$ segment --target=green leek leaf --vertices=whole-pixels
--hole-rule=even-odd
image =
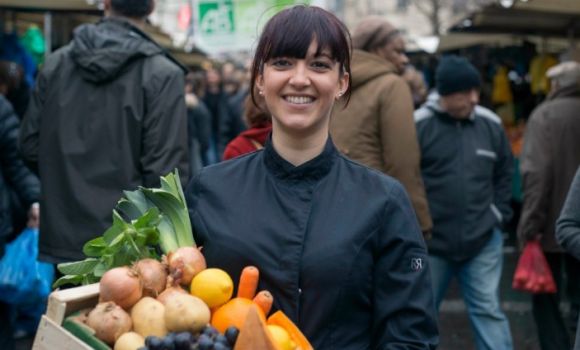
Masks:
[[[105,242],[104,238],[101,236],[86,242],[83,247],[83,252],[86,256],[91,257],[100,257],[107,248],[108,246],[107,242]]]
[[[54,283],[52,287],[57,288],[61,286],[69,284],[73,285],[77,285],[83,282],[84,276],[85,275],[65,275],[60,278],[56,281]]]
[[[57,269],[64,275],[81,275],[89,273],[93,271],[94,267],[98,264],[99,260],[95,258],[88,258],[82,261],[63,263],[57,265]]]

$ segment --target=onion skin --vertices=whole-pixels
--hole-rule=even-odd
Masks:
[[[131,318],[127,312],[113,302],[106,302],[100,303],[88,314],[87,325],[95,331],[95,336],[106,343],[110,345],[114,344],[117,339],[123,334],[129,332],[133,326]]]
[[[188,294],[187,291],[182,288],[178,286],[172,286],[167,288],[162,292],[162,293],[158,295],[156,299],[165,305],[167,301],[167,300],[172,299],[174,295],[181,294]]]
[[[205,259],[198,248],[194,247],[181,247],[174,252],[170,252],[167,257],[170,275],[174,281],[184,286],[188,286],[195,275],[203,270],[207,268]]]
[[[100,295],[99,302],[113,301],[119,306],[126,310],[132,307],[142,296],[142,284],[141,280],[136,272],[127,267],[117,267],[105,272],[100,281]]]
[[[165,289],[167,282],[167,278],[168,276],[166,268],[162,263],[154,259],[142,259],[135,263],[134,269],[139,275],[141,279],[143,287],[143,296],[149,296],[155,298]]]

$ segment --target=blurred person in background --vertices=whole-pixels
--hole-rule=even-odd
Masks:
[[[267,109],[263,97],[255,93],[258,106],[252,100],[251,96],[247,96],[245,102],[244,114],[245,122],[248,128],[230,142],[227,146],[224,152],[223,159],[227,160],[257,150],[262,149],[272,129],[271,116]]]
[[[560,245],[570,254],[580,261],[580,168],[579,166],[572,183],[560,215],[557,221],[556,232],[556,238]],[[580,326],[577,324],[580,323],[580,317],[577,322],[574,350],[580,350]]]
[[[4,255],[5,245],[19,233],[21,229],[16,229],[13,217],[13,202],[12,195],[16,195],[19,202],[28,214],[28,227],[38,227],[39,217],[38,201],[40,196],[40,184],[38,178],[25,166],[18,149],[19,119],[7,99],[0,95],[0,224],[0,258]],[[14,348],[13,331],[13,311],[12,306],[0,301],[0,348],[4,350],[10,350]]]
[[[572,256],[564,252],[555,237],[555,226],[576,171],[580,163],[580,77],[580,64],[576,62],[565,62],[549,69],[546,74],[552,84],[551,91],[546,100],[533,111],[526,125],[520,167],[522,176],[523,194],[522,210],[517,232],[522,245],[529,240],[539,240],[557,285],[558,294],[533,294],[532,299],[533,313],[542,350],[571,348],[569,328],[576,327],[580,302],[580,262]],[[572,305],[569,324],[564,320],[560,308],[561,295],[564,289]],[[563,284],[564,280],[568,281],[565,289]]]
[[[122,191],[135,189],[139,186],[157,187],[161,177],[179,168],[182,182],[186,182],[189,176],[189,160],[184,78],[186,70],[142,31],[147,17],[154,9],[154,0],[104,0],[105,18],[95,24],[86,24],[76,28],[71,43],[56,51],[47,58],[39,75],[21,128],[20,143],[25,160],[39,173],[42,186],[39,260],[56,264],[84,259],[83,246],[87,241],[104,233],[112,224],[112,210],[122,195]]]
[[[239,76],[240,85],[238,89],[234,95],[230,96],[229,100],[230,108],[233,114],[238,118],[245,121],[245,114],[246,98],[250,95],[249,90],[250,81],[251,77],[250,66],[251,62],[249,60],[245,65],[243,69],[240,69],[236,72]]]
[[[432,240],[427,241],[435,302],[438,310],[452,279],[457,277],[475,336],[475,342],[477,350],[509,350],[513,348],[509,322],[501,308],[498,291],[503,267],[503,224],[509,222],[512,212],[510,204],[513,160],[509,143],[498,116],[491,111],[478,105],[481,77],[475,67],[463,57],[447,56],[441,60],[436,70],[436,86],[439,96],[429,99],[415,114],[421,154],[421,169],[433,222]]]
[[[238,116],[234,115],[228,102],[228,95],[223,88],[223,83],[220,71],[215,68],[209,68],[206,73],[206,89],[202,99],[208,108],[212,118],[211,139],[207,157],[209,164],[212,164],[221,161],[223,153],[227,144],[245,129],[242,119]]]
[[[204,160],[204,156],[209,148],[209,143],[211,136],[211,116],[209,111],[205,105],[196,94],[196,85],[199,80],[194,73],[190,73],[186,76],[185,89],[185,99],[187,108],[188,122],[188,141],[190,157],[190,170],[192,176],[198,173],[203,166],[207,165]]]
[[[414,67],[409,64],[405,69],[403,76],[404,79],[408,84],[411,90],[414,107],[416,110],[426,101],[428,94],[428,90],[423,74]]]
[[[0,94],[4,95],[11,104],[16,114],[20,120],[23,118],[29,101],[30,93],[30,88],[24,76],[24,72],[21,66],[15,62],[7,61],[0,61]]]
[[[413,101],[409,87],[401,76],[409,61],[405,53],[405,42],[400,32],[383,18],[371,16],[362,20],[353,32],[352,82],[353,90],[351,99],[345,109],[340,103],[334,108],[330,126],[331,135],[339,150],[348,157],[363,164],[376,169],[399,180],[408,192],[423,233],[427,238],[432,228],[432,224],[420,171],[420,156],[413,117]]]

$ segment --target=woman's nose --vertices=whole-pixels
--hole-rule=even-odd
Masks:
[[[292,71],[292,75],[290,80],[290,84],[291,84],[298,87],[308,86],[310,83],[310,79],[309,77],[307,68],[305,64],[301,63],[298,63]]]

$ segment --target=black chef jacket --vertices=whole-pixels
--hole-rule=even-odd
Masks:
[[[254,265],[260,269],[260,289],[268,289],[274,295],[274,309],[280,309],[296,323],[317,350],[412,349],[434,349],[439,341],[426,250],[415,215],[403,187],[394,179],[349,160],[337,152],[330,137],[321,155],[296,168],[277,154],[269,140],[263,150],[205,168],[190,184],[186,192],[196,241],[203,249],[208,266],[222,268],[237,282],[243,266]]]

